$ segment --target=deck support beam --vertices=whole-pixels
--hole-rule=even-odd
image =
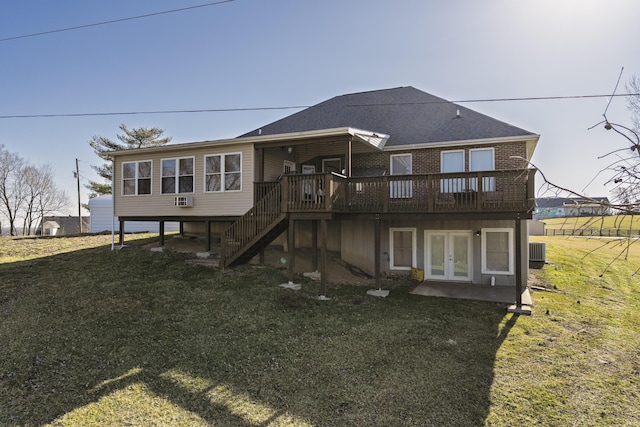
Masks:
[[[164,247],[165,241],[165,222],[161,220],[160,222],[159,220],[159,243],[160,247]]]

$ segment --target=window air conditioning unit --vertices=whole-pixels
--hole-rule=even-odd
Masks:
[[[191,196],[175,196],[174,201],[174,206],[179,207],[192,207],[193,205],[193,197]]]
[[[546,262],[546,243],[540,242],[529,242],[529,261],[538,262]]]

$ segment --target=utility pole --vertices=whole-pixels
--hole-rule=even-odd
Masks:
[[[79,227],[79,231],[81,235],[82,233],[82,224],[81,207],[80,186],[80,178],[79,171],[78,160],[76,157],[75,161],[76,165],[76,169],[75,173],[77,180],[77,187],[78,207]]]

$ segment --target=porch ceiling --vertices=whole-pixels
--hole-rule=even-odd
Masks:
[[[381,151],[389,137],[389,135],[363,130],[351,128],[340,128],[279,135],[274,135],[274,139],[267,139],[254,142],[254,148],[293,147],[303,145],[311,145],[322,144],[326,146],[337,145],[341,145],[351,140],[353,144],[352,152],[370,152]]]

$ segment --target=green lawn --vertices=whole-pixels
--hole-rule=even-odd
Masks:
[[[111,252],[109,236],[45,239],[0,239],[0,426],[178,425],[191,426],[312,426],[640,425],[640,346],[637,333],[640,322],[640,249],[632,245],[629,256],[607,266],[622,248],[612,243],[589,255],[601,240],[546,238],[549,264],[537,273],[552,291],[534,293],[534,316],[507,315],[504,305],[411,296],[412,285],[399,283],[385,300],[366,296],[364,288],[344,285],[330,288],[331,301],[315,301],[316,285],[308,282],[299,293],[276,286],[286,280],[285,270],[245,266],[223,272],[185,263],[182,255],[142,250],[146,235],[128,239],[129,248]]]
[[[542,220],[545,224],[545,228],[548,232],[554,230],[566,230],[589,231],[593,230],[594,232],[602,230],[608,234],[609,230],[615,235],[615,231],[619,229],[619,233],[629,233],[630,229],[632,235],[637,235],[640,228],[640,215],[612,215],[610,216],[582,217],[550,218]]]

